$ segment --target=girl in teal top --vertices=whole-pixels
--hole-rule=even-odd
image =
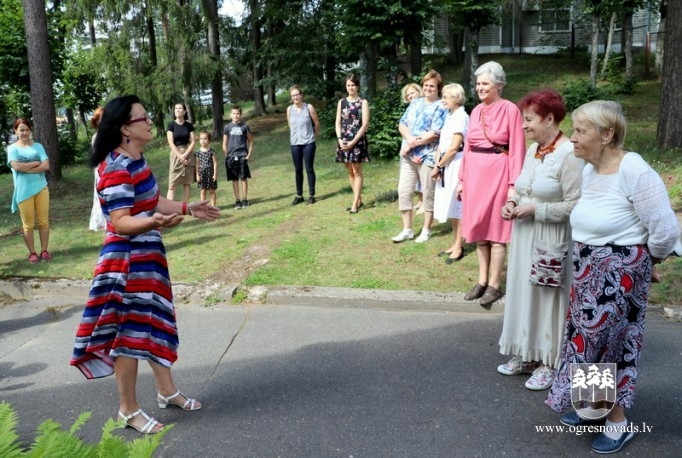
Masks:
[[[19,210],[22,221],[24,240],[29,251],[29,263],[34,264],[41,260],[48,261],[52,259],[52,255],[48,252],[49,232],[49,192],[44,172],[50,169],[48,157],[42,145],[31,140],[32,126],[29,120],[22,118],[15,120],[14,127],[18,140],[8,147],[7,154],[8,158],[7,162],[12,171],[14,182],[14,191],[11,206],[12,214]],[[34,242],[34,230],[36,221],[38,222],[41,251],[40,258],[36,252]]]

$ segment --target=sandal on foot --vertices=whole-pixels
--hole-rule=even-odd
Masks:
[[[189,398],[183,394],[179,390],[172,395],[168,397],[164,397],[159,393],[157,393],[157,401],[159,408],[163,409],[167,408],[169,404],[174,405],[184,410],[189,411],[199,410],[201,407],[201,403],[195,399]],[[178,397],[186,398],[184,404],[179,401],[174,401],[172,400]]]
[[[125,423],[125,427],[130,427],[136,430],[141,433],[146,434],[155,434],[163,430],[164,426],[157,420],[147,415],[142,409],[138,409],[138,410],[129,415],[124,415],[123,412],[119,411],[118,416],[119,421],[123,421]],[[132,419],[140,414],[147,422],[141,428],[131,422]],[[155,431],[153,430],[158,426],[156,425],[160,425],[159,429]]]

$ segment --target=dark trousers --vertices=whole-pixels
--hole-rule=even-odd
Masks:
[[[309,196],[315,196],[315,191],[316,177],[314,169],[314,161],[316,149],[316,143],[314,142],[304,145],[291,145],[291,152],[295,170],[296,186],[297,196],[303,196],[303,167],[304,163],[307,176],[309,191]]]

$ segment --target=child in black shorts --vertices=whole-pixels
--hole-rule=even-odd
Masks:
[[[233,106],[231,112],[231,122],[225,126],[223,133],[223,141],[222,148],[225,155],[225,162],[227,177],[227,181],[232,181],[234,194],[236,199],[235,208],[237,210],[244,208],[249,207],[248,194],[248,179],[251,178],[248,162],[250,160],[253,149],[253,136],[247,124],[241,121],[242,111],[241,107],[237,106]]]

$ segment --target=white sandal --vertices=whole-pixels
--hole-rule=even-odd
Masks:
[[[189,398],[183,394],[179,390],[169,397],[165,397],[159,393],[157,393],[157,401],[159,408],[163,409],[167,408],[169,404],[174,405],[184,410],[189,411],[199,410],[201,406],[196,399]],[[186,399],[185,403],[181,405],[179,402],[170,402],[178,396],[182,396]],[[199,405],[197,408],[197,403]]]
[[[159,423],[157,420],[147,415],[142,409],[138,409],[138,410],[129,415],[124,415],[123,412],[119,411],[118,414],[119,421],[125,422],[125,427],[130,427],[144,434],[155,434],[163,430],[163,426],[157,431],[152,431]],[[138,415],[140,415],[144,417],[146,421],[145,425],[141,429],[129,421]]]

